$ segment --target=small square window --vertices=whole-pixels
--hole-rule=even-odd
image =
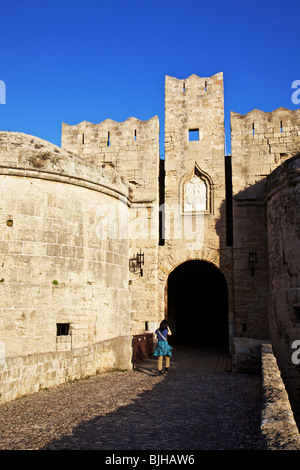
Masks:
[[[190,129],[189,132],[189,141],[199,141],[199,129]]]
[[[57,326],[57,336],[66,336],[70,334],[70,324],[68,323],[58,323]]]

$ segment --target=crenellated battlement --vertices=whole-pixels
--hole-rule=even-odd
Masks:
[[[210,77],[201,77],[197,75],[193,74],[187,78],[181,79],[169,76],[165,76],[166,82],[166,87],[168,88],[169,94],[173,93],[177,94],[179,92],[188,94],[184,96],[187,96],[192,93],[195,97],[195,92],[200,95],[204,96],[212,91],[219,90],[222,95],[223,93],[223,72],[220,72]]]
[[[255,109],[244,115],[232,112],[231,115],[231,135],[234,193],[250,185],[255,183],[273,171],[276,167],[289,158],[298,153],[300,146],[300,110],[291,110],[281,107],[269,112],[265,112]]]
[[[159,121],[157,115],[147,121],[142,121],[132,116],[123,122],[117,122],[109,118],[98,124],[94,124],[84,121],[74,126],[62,123],[62,148],[77,154],[94,164],[99,168],[112,167],[115,171],[130,187],[130,193],[133,200],[141,200],[154,201],[157,196],[157,185],[159,162]]]
[[[251,110],[251,111],[244,115],[233,112],[231,112],[231,123],[232,135],[235,139],[237,135],[252,136],[257,138],[262,137],[261,134],[268,138],[273,137],[285,137],[288,135],[298,135],[296,131],[300,131],[300,110],[290,110],[284,107],[280,107],[270,112],[265,112],[258,109]]]
[[[110,119],[106,119],[100,123],[94,124],[87,121],[83,121],[76,125],[62,124],[62,148],[73,151],[80,155],[100,155],[104,160],[106,154],[108,155],[122,149],[132,150],[140,150],[144,148],[143,146],[156,143],[159,131],[159,125],[158,118],[154,117],[147,121],[142,121],[134,117],[130,117],[123,122],[118,122]]]

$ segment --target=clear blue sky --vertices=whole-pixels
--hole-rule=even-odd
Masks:
[[[0,104],[0,130],[23,132],[40,137],[60,146],[61,138],[61,123],[76,124],[84,120],[97,123],[109,118],[122,122],[130,116],[145,120],[158,115],[163,139],[164,121],[164,76],[169,75],[179,78],[186,78],[194,73],[203,77],[223,71],[225,90],[225,119],[228,136],[230,110],[244,114],[255,108],[270,112],[280,106],[298,110],[300,106],[292,103],[292,82],[300,79],[300,37],[299,32],[300,0],[271,1],[201,0],[114,0],[56,1],[17,0],[6,2],[0,4],[0,44],[1,48],[0,79],[6,83],[6,104]]]

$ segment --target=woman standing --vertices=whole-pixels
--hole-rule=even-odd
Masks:
[[[171,355],[172,357],[172,352],[173,348],[168,344],[167,336],[172,334],[167,321],[163,320],[161,323],[159,328],[155,331],[158,341],[154,352],[154,356],[158,357],[158,366],[157,364],[159,374],[162,375],[163,358],[164,356],[166,361],[165,368],[165,373],[169,373],[170,359]]]

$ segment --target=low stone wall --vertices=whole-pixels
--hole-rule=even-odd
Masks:
[[[233,343],[232,366],[234,372],[247,373],[260,373],[261,369],[261,345],[262,341],[260,340],[249,338],[233,338]]]
[[[270,342],[249,338],[233,338],[233,353],[232,357],[233,371],[240,373],[254,373],[261,374],[262,386],[261,436],[264,448],[268,450],[300,450],[300,435],[294,417],[287,392]]]
[[[286,390],[270,343],[261,343],[261,350],[262,378],[262,403],[261,432],[266,449],[271,450],[300,450],[300,435],[294,417]]]
[[[132,336],[123,336],[100,342],[88,347],[80,348],[67,351],[57,351],[45,353],[37,353],[24,356],[6,358],[0,365],[0,404],[13,400],[22,396],[31,394],[37,392],[42,389],[53,387],[69,381],[83,378],[101,372],[113,369],[128,369],[132,368]]]

